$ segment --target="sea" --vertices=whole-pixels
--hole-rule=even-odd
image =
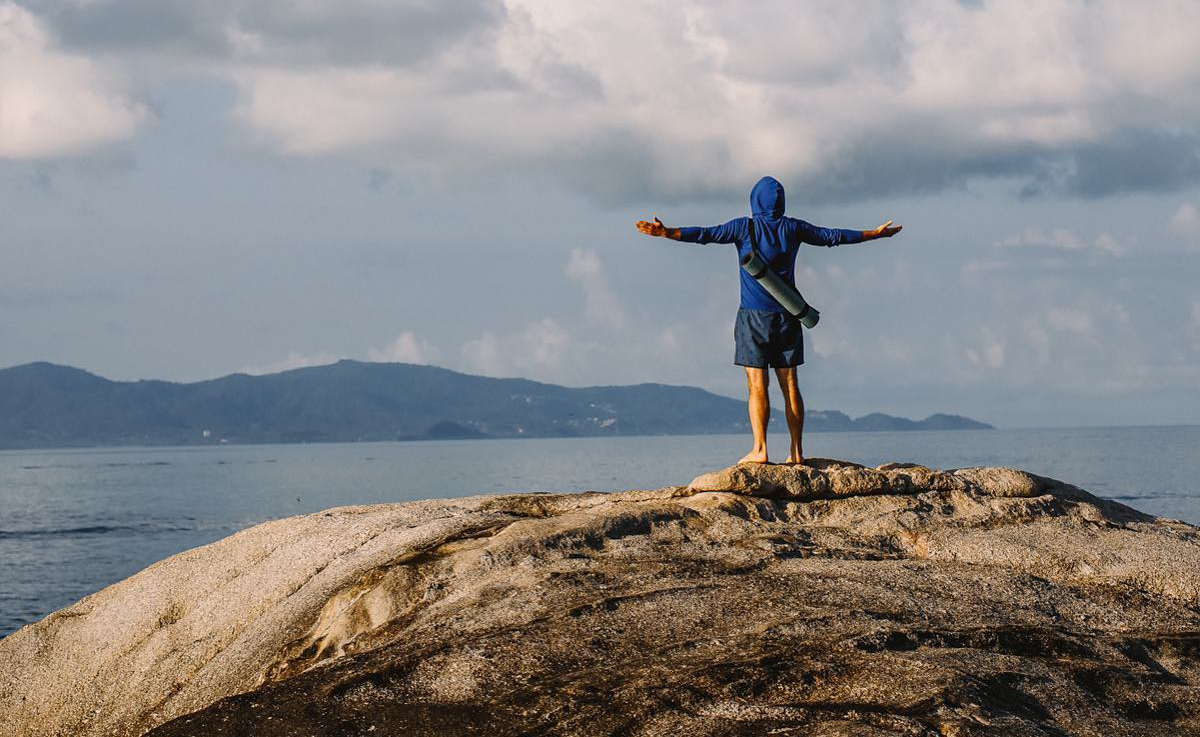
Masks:
[[[747,435],[710,435],[238,446],[123,448],[0,452],[0,638],[175,553],[218,540],[234,532],[265,521],[342,506],[514,492],[609,491],[683,485],[699,474],[733,464],[749,448]],[[1200,524],[1200,426],[825,433],[806,434],[805,451],[808,456],[839,458],[873,466],[892,461],[908,461],[939,468],[991,465],[1010,466],[1057,478],[1149,513]],[[788,445],[783,435],[770,437],[769,446],[782,450]]]

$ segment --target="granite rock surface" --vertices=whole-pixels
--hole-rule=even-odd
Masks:
[[[1066,484],[1011,469],[985,468],[941,471],[903,463],[872,468],[816,458],[804,466],[737,466],[701,476],[687,486],[606,494],[521,494],[342,508],[263,524],[166,559],[0,641],[0,735],[266,735],[451,734],[680,735],[1200,735],[1200,528],[1155,518]]]

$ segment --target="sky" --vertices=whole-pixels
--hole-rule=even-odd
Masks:
[[[869,229],[890,218],[905,228],[896,238],[829,249],[806,246],[798,260],[797,285],[823,318],[807,338],[801,384],[808,408],[922,417],[937,411],[964,414],[1005,427],[1200,423],[1200,43],[1200,3],[1190,0],[614,0],[605,4],[545,0],[0,0],[0,367],[44,360],[81,367],[112,379],[202,380],[236,372],[264,373],[346,359],[427,363],[490,376],[520,376],[573,386],[651,382],[697,385],[728,396],[745,396],[744,374],[732,361],[738,266],[732,246],[684,244],[640,235],[632,222],[657,215],[670,226],[717,224],[747,214],[749,188],[767,173],[785,184],[789,215],[823,226]]]

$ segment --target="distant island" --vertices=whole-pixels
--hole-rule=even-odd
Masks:
[[[657,384],[571,388],[523,379],[475,376],[433,366],[344,360],[333,364],[264,375],[233,374],[208,381],[178,383],[154,380],[112,381],[77,368],[41,362],[0,369],[0,449],[142,445],[204,445],[226,443],[288,443],[490,438],[714,434],[747,432],[746,402],[692,387]],[[992,429],[991,425],[956,415],[935,414],[918,421],[876,413],[853,419],[840,411],[807,411],[806,432]]]

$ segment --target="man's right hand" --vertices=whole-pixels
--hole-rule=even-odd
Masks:
[[[667,228],[656,216],[652,222],[644,221],[637,221],[634,226],[641,232],[648,235],[658,237],[678,238],[679,229],[675,228]]]

